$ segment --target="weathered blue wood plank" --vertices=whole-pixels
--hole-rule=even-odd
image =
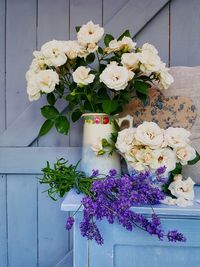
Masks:
[[[16,176],[12,175],[8,177],[7,185],[8,219],[8,255],[9,267],[19,267],[21,266],[36,267],[38,259],[37,256],[37,179],[33,176],[20,175]]]
[[[54,266],[66,255],[69,250],[68,243],[69,245],[68,238],[68,231],[65,230],[65,224],[67,213],[61,213],[60,208],[61,203],[61,199],[55,202],[48,197],[46,193],[42,193],[46,188],[45,186],[39,185],[38,194],[38,239],[39,241],[38,245],[39,257],[39,266],[44,267]]]
[[[69,0],[62,0],[58,1],[52,0],[40,0],[38,3],[38,24],[37,33],[38,39],[37,41],[38,45],[38,49],[40,49],[41,45],[46,42],[54,39],[61,40],[69,40]],[[46,136],[42,137],[38,142],[39,146],[69,146],[69,135],[67,136],[58,134],[55,129],[51,130]],[[47,10],[47,5],[48,7],[48,13]],[[60,102],[60,107],[62,107]],[[65,104],[66,107],[66,101]]]
[[[68,252],[66,256],[59,262],[57,263],[55,267],[72,267],[73,265],[73,252],[71,249],[70,252]]]
[[[197,0],[188,1],[186,0],[175,0],[177,1],[172,1],[171,6],[171,66],[192,66],[199,65],[200,63],[199,42],[200,44],[200,27],[199,29],[200,21],[200,2]]]
[[[169,64],[169,3],[153,20],[149,22],[143,30],[136,36],[136,40],[139,46],[147,42],[152,44],[155,45],[159,52],[159,54],[162,60],[167,64]]]
[[[127,29],[130,29],[131,33],[134,35],[141,30],[148,21],[152,19],[153,16],[169,2],[170,1],[164,0],[147,0],[149,1],[143,0],[138,1],[136,0],[129,0],[115,15],[108,20],[107,21],[106,26],[105,24],[106,31],[110,32],[114,35],[118,35],[122,32]],[[103,8],[106,9],[106,3]]]
[[[6,17],[5,10],[5,0],[1,0],[3,1],[0,1],[0,37],[1,35],[0,42],[0,95],[1,93],[0,102],[0,134],[5,128],[5,39],[3,38],[5,35],[5,15]]]
[[[80,160],[81,156],[81,148],[60,148],[32,147],[27,148],[0,148],[0,173],[5,174],[22,174],[20,173],[29,174],[37,174],[41,173],[41,169],[46,165],[46,161],[49,161],[50,163],[54,163],[58,157],[58,159],[63,157],[71,163],[75,164]]]
[[[82,25],[86,23],[91,19],[94,23],[102,25],[102,1],[96,0],[89,0],[85,1],[75,0],[70,2],[70,39],[76,39],[76,32],[75,27],[78,26]],[[77,122],[71,125],[70,140],[70,146],[81,146],[82,144],[82,128],[83,122],[81,119]]]
[[[26,87],[25,74],[32,59],[32,53],[36,46],[36,0],[31,1],[21,0],[7,0],[7,11],[6,34],[6,73],[7,71],[6,79],[6,105],[7,127],[28,107],[29,103],[26,92]]]
[[[7,217],[6,219],[7,214],[6,195],[6,176],[4,175],[0,175],[0,266],[5,267],[7,266]]]

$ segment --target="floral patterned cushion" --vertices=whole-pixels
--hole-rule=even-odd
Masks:
[[[170,68],[170,72],[174,78],[174,82],[170,87],[170,88],[163,93],[167,96],[185,96],[191,98],[197,110],[196,112],[197,114],[196,120],[195,120],[194,124],[190,130],[192,134],[192,135],[191,139],[193,143],[193,147],[200,153],[200,66],[196,66],[198,67],[172,67]],[[189,176],[194,179],[196,183],[200,184],[200,162],[198,162],[198,163],[192,166],[188,166],[184,167],[184,172],[185,176]]]

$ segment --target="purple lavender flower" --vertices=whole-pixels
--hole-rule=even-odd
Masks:
[[[163,166],[159,167],[156,171],[156,175],[161,175],[165,173],[167,168],[165,167],[167,166]]]
[[[117,172],[116,169],[112,169],[109,171],[109,175],[113,177],[116,176]]]
[[[181,233],[176,230],[171,230],[173,231],[169,231],[167,234],[167,237],[169,242],[178,242],[176,241],[181,242],[186,242],[186,238],[184,237],[182,233]]]
[[[68,217],[67,221],[65,226],[66,230],[70,230],[73,226],[74,222],[74,217]]]
[[[92,175],[90,176],[95,177],[99,175],[99,170],[97,169],[95,170],[94,168],[92,171]]]
[[[123,227],[129,231],[132,231],[135,227],[139,227],[151,235],[156,235],[161,241],[167,235],[168,240],[173,242],[180,241],[185,241],[184,236],[176,231],[171,231],[166,235],[164,233],[160,220],[157,215],[153,213],[150,219],[145,217],[141,214],[137,214],[131,210],[131,206],[146,205],[151,205],[158,204],[164,197],[163,192],[158,188],[153,187],[149,181],[152,173],[148,171],[141,173],[133,173],[130,175],[125,174],[118,178],[115,177],[116,173],[114,170],[111,170],[105,179],[97,180],[92,183],[91,190],[91,196],[85,196],[82,200],[82,204],[84,208],[83,213],[83,220],[80,224],[80,229],[82,236],[83,236],[90,240],[94,240],[101,245],[103,244],[103,239],[95,222],[105,219],[111,224],[115,222],[120,224]]]

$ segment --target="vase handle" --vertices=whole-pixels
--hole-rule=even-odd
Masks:
[[[129,115],[124,116],[126,117],[118,118],[117,123],[118,121],[119,126],[121,126],[124,121],[128,121],[129,125],[128,129],[129,128],[132,128],[133,126],[133,117]]]

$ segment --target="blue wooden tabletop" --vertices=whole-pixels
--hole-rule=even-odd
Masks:
[[[191,218],[200,217],[200,186],[195,186],[195,198],[194,203],[192,206],[186,207],[181,207],[162,204],[157,205],[153,206],[154,209],[157,214],[162,216],[173,217],[187,217]],[[65,199],[64,200],[61,205],[61,210],[66,211],[75,211],[79,208],[81,204],[81,200],[84,195],[80,193],[81,194],[77,194],[75,190],[71,189],[66,195]],[[132,207],[134,211],[139,212],[143,214],[147,214],[147,215],[152,213],[152,208],[148,206],[140,206],[136,207]]]

